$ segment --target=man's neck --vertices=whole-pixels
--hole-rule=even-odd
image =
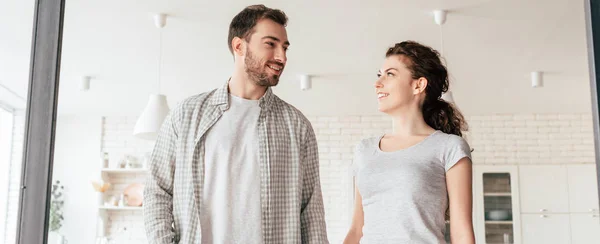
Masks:
[[[246,75],[237,75],[234,73],[230,79],[228,84],[229,94],[246,99],[253,100],[257,100],[261,98],[265,93],[268,87],[258,86],[255,82],[250,80]]]

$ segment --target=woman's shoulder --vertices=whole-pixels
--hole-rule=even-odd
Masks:
[[[435,132],[436,137],[438,142],[443,142],[443,144],[448,145],[456,145],[465,144],[467,143],[466,139],[461,136],[453,134],[446,133],[439,130]]]

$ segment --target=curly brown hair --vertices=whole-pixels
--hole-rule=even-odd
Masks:
[[[441,99],[442,93],[447,92],[449,87],[448,72],[446,68],[442,63],[438,52],[432,48],[413,41],[405,41],[396,44],[388,49],[386,53],[386,57],[398,55],[404,56],[405,64],[410,71],[413,79],[425,78],[428,82],[425,91],[425,99],[422,108],[422,112],[426,123],[434,129],[443,131],[445,133],[462,136],[462,132],[468,130],[468,126],[461,112],[453,105]]]

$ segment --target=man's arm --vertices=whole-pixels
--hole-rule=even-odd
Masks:
[[[312,127],[309,125],[307,129],[307,135],[303,147],[302,172],[303,178],[302,195],[301,224],[301,229],[302,243],[305,244],[311,243],[324,244],[328,243],[326,228],[322,195],[320,184],[319,169],[319,159],[317,141]]]
[[[165,120],[161,128],[153,150],[149,166],[149,174],[146,180],[144,192],[144,222],[148,243],[157,244],[169,244],[174,243],[175,237],[175,232],[172,226],[174,221],[173,214],[173,183],[174,179],[177,132],[174,115],[170,114]]]

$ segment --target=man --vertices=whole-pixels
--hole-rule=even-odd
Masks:
[[[188,98],[176,107],[165,120],[153,150],[145,191],[144,216],[147,235],[149,243],[265,243],[269,244],[296,243],[328,243],[324,218],[324,210],[320,185],[317,145],[313,129],[302,113],[273,94],[270,87],[276,85],[286,63],[286,51],[289,45],[286,30],[287,17],[282,11],[255,4],[246,8],[235,16],[230,25],[228,43],[235,60],[234,71],[227,83],[218,89]]]

